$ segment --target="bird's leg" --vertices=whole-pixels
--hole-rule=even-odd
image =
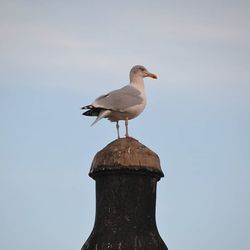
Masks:
[[[126,132],[125,136],[128,137],[129,137],[128,130],[128,118],[126,118],[125,123]]]
[[[119,126],[119,121],[117,121],[116,124],[117,133],[118,139],[120,139]]]

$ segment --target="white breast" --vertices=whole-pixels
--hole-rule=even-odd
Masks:
[[[130,107],[127,111],[128,119],[132,119],[136,117],[144,111],[146,104],[146,98],[144,94],[143,101],[141,104]]]

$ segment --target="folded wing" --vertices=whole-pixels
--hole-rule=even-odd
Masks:
[[[131,85],[128,85],[122,88],[111,92],[105,95],[103,95],[97,98],[91,105],[96,108],[101,108],[103,109],[117,111],[122,112],[126,111],[129,107],[141,104],[143,102],[143,98],[140,96],[141,92],[137,89]]]

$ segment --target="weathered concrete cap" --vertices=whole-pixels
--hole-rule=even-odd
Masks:
[[[135,139],[133,138],[122,138],[114,141],[109,144],[95,155],[91,167],[89,175],[94,178],[97,173],[112,171],[123,170],[132,171],[149,172],[153,174],[156,174],[159,178],[164,176],[164,175],[161,169],[160,162],[158,155]]]

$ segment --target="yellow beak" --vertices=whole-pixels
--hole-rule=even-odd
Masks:
[[[154,74],[147,72],[149,73],[146,73],[145,77],[150,77],[154,79],[157,79],[157,76]]]

